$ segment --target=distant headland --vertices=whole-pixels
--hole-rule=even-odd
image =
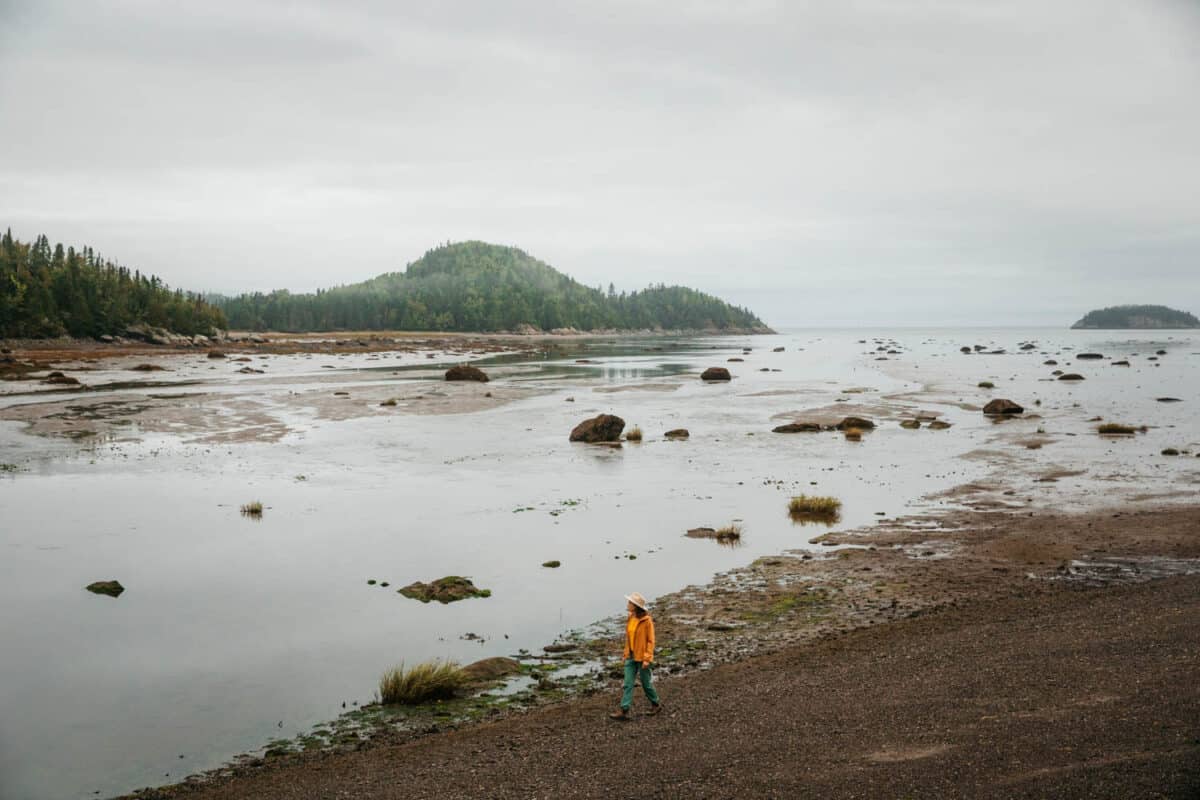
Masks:
[[[1183,329],[1200,328],[1200,321],[1193,314],[1159,305],[1122,305],[1092,311],[1072,325],[1072,329]]]

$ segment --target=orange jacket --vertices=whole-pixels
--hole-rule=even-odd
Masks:
[[[646,615],[636,620],[636,625],[632,638],[628,634],[627,628],[623,654],[624,659],[632,658],[641,663],[653,661],[653,654],[655,639],[653,620],[648,612]]]

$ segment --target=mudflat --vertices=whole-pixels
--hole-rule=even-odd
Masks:
[[[1030,565],[1025,581],[1004,578],[975,595],[961,593],[916,615],[827,633],[813,640],[658,681],[668,713],[624,723],[606,720],[616,695],[606,692],[482,724],[411,739],[368,743],[362,749],[261,762],[213,782],[144,791],[139,797],[256,798],[363,797],[395,798],[509,797],[774,797],[1195,798],[1200,789],[1200,576],[1194,574],[1146,579],[1127,572],[1084,580],[1047,578],[1053,571],[1023,550],[1014,559]],[[1198,528],[1195,508],[1142,513],[1135,521],[1097,514],[1079,516],[1067,531],[1100,533],[1125,527],[1130,548],[1191,557]],[[1034,517],[1027,532],[1047,533],[1057,525]],[[1020,516],[1007,519],[1013,535],[1022,535]]]

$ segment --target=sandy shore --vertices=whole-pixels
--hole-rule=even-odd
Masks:
[[[617,693],[616,681],[606,680],[591,694],[525,713],[510,712],[495,723],[382,736],[338,750],[251,760],[217,777],[140,793],[140,797],[450,797],[612,797],[627,783],[632,736],[650,770],[635,793],[655,797],[868,797],[937,796],[1006,797],[1194,797],[1200,789],[1200,693],[1192,679],[1200,662],[1200,507],[1191,506],[1129,512],[1096,512],[1074,516],[1016,512],[961,512],[934,519],[900,521],[830,538],[830,544],[854,544],[814,558],[796,554],[766,559],[657,601],[660,662],[657,675],[671,715],[622,726],[604,718]]]

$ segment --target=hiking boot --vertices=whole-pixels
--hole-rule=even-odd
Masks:
[[[662,712],[663,708],[662,704],[661,703],[657,704],[652,704],[650,709],[649,709],[644,712],[646,716],[654,716]]]
[[[610,719],[626,721],[631,720],[630,710],[621,708],[613,712],[609,715]]]

